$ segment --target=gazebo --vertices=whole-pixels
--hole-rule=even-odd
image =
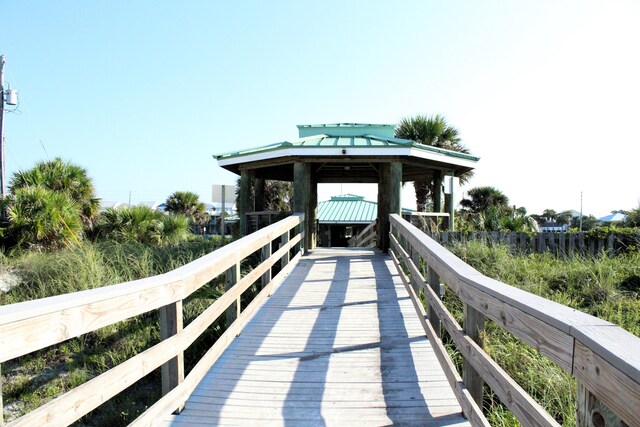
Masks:
[[[240,176],[239,212],[240,218],[240,234],[245,235],[247,229],[246,216],[248,212],[250,196],[253,190],[256,211],[263,210],[265,179],[294,182],[294,211],[305,213],[305,250],[314,249],[317,240],[316,220],[317,198],[317,183],[378,183],[378,246],[384,251],[388,250],[389,214],[401,212],[400,201],[402,183],[419,180],[434,180],[436,189],[441,189],[444,176],[458,177],[462,174],[473,169],[479,158],[471,155],[420,144],[410,140],[394,138],[395,125],[380,124],[339,123],[335,124],[298,125],[299,139],[214,156],[220,166]],[[450,215],[449,225],[453,225],[453,194],[447,198],[445,209]],[[434,211],[442,212],[442,191],[436,191],[434,199]],[[254,184],[251,189],[251,176]]]

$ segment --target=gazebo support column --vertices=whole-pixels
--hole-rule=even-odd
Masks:
[[[262,177],[256,177],[254,181],[254,203],[255,201],[254,210],[256,212],[260,212],[265,210],[265,179]]]
[[[434,176],[433,180],[434,184],[433,203],[433,212],[442,212],[442,189],[443,179],[441,171],[434,171]]]
[[[248,172],[243,170],[241,173],[240,183],[239,202],[238,210],[239,215],[240,229],[240,236],[246,236],[248,231],[247,226],[247,214],[249,209],[250,193],[251,193],[250,176]]]
[[[305,224],[304,251],[306,254],[311,247],[314,240],[313,234],[315,227],[315,206],[310,205],[317,195],[314,196],[313,191],[311,172],[311,163],[306,163],[298,162],[294,164],[294,211],[297,213],[304,213],[305,217],[304,224]]]
[[[449,231],[455,231],[455,209],[454,202],[455,188],[455,184],[453,178],[454,178],[453,174],[450,174],[450,183],[450,187],[448,193],[449,194],[445,194],[445,210],[449,215],[448,227]]]
[[[400,202],[402,181],[402,165],[399,161],[398,162],[384,163],[380,164],[379,180],[378,185],[378,247],[386,253],[389,248],[389,238],[390,226],[389,215],[393,213],[400,214],[401,210]]]
[[[318,195],[318,186],[317,177],[314,175],[312,175],[311,180],[311,188],[309,204],[309,212],[308,216],[309,220],[306,222],[309,231],[308,235],[309,249],[315,249],[317,246],[317,236],[318,232],[317,225],[317,217]]]

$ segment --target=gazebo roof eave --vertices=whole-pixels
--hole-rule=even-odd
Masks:
[[[277,163],[292,163],[300,159],[313,158],[328,160],[357,162],[359,157],[378,158],[382,160],[386,158],[414,158],[414,161],[427,161],[450,165],[452,170],[461,169],[474,169],[479,158],[475,157],[471,158],[451,155],[436,151],[428,151],[411,146],[403,147],[351,147],[347,148],[343,147],[293,147],[271,151],[248,154],[242,156],[228,157],[217,156],[218,165],[229,170],[237,169],[231,166],[244,164],[259,163],[281,160]],[[291,159],[290,162],[284,159]]]

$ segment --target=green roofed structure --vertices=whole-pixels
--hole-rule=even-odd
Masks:
[[[332,196],[328,201],[320,201],[318,204],[317,219],[318,225],[318,245],[328,247],[346,247],[348,244],[348,239],[358,234],[377,218],[377,203],[373,201],[367,200],[362,196],[350,194],[342,194],[344,195]],[[402,208],[402,214],[406,215],[410,215],[412,211],[408,209]]]
[[[255,177],[255,201],[261,200],[265,179],[289,181],[294,182],[294,210],[305,213],[307,232],[306,249],[312,249],[316,243],[317,183],[378,183],[378,198],[377,209],[379,245],[383,250],[388,250],[389,213],[400,213],[400,190],[403,182],[432,179],[441,183],[445,175],[458,176],[474,168],[479,158],[471,155],[424,145],[409,140],[394,138],[395,125],[381,124],[339,123],[336,124],[298,125],[299,135],[298,139],[223,154],[215,155],[218,165],[241,176],[241,183],[239,209],[241,234],[246,232],[246,215],[248,211],[251,177]],[[256,211],[262,210],[260,206],[256,206]]]

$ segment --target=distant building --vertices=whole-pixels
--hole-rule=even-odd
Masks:
[[[325,247],[346,247],[350,238],[358,234],[372,222],[377,218],[377,203],[375,202],[366,200],[361,196],[350,194],[334,196],[329,200],[319,202],[317,216],[319,226],[318,233],[318,246]],[[403,209],[403,213],[412,212],[407,209]]]
[[[554,222],[544,222],[540,227],[540,231],[543,232],[564,232],[568,231],[570,225],[566,224],[561,224]]]
[[[100,203],[100,211],[104,211],[111,208],[116,209],[118,209],[124,206],[129,206],[125,203],[116,201],[107,201],[101,200]]]
[[[618,223],[624,221],[628,217],[624,214],[620,213],[613,213],[597,219],[599,222],[608,223]]]

